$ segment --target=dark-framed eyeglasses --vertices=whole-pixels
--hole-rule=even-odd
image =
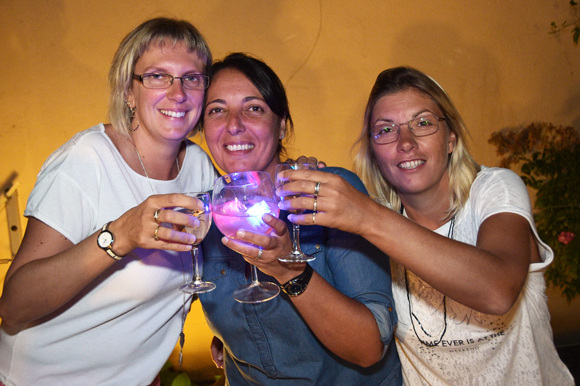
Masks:
[[[372,127],[370,131],[371,137],[376,144],[386,144],[394,142],[398,140],[400,134],[401,126],[407,125],[412,134],[416,137],[421,137],[431,135],[437,132],[439,125],[439,121],[445,121],[445,118],[441,118],[433,114],[427,114],[407,122],[398,124],[392,123],[383,123]]]
[[[171,75],[163,73],[146,73],[141,75],[133,74],[133,79],[140,81],[145,88],[156,89],[160,89],[169,88],[173,83],[175,79],[179,79],[185,89],[194,90],[205,90],[209,85],[209,76],[202,74],[187,74],[180,77],[175,77]]]

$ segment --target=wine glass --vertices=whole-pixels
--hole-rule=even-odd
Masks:
[[[280,261],[293,263],[300,262],[308,262],[313,260],[316,258],[302,252],[299,241],[300,227],[298,224],[293,224],[293,250],[287,255],[279,258]],[[316,170],[318,166],[314,163],[304,162],[305,163],[298,162],[293,163],[284,163],[276,165],[276,177],[280,173],[286,170],[298,170],[303,169]],[[276,184],[277,188],[285,184],[290,181],[282,181],[277,177]],[[289,210],[290,213],[297,214],[301,214],[305,212],[304,208],[295,210]],[[281,199],[286,199],[298,197],[297,195],[293,196],[286,196]]]
[[[199,226],[193,227],[185,226],[182,231],[192,234],[196,236],[196,240],[191,251],[194,268],[194,274],[191,281],[180,287],[180,291],[189,294],[194,294],[208,292],[215,289],[216,285],[211,282],[206,282],[202,280],[203,268],[199,261],[198,254],[198,247],[210,229],[212,219],[210,194],[206,192],[192,192],[183,194],[197,199],[203,203],[203,208],[194,210],[180,207],[173,208],[173,210],[190,215],[195,216],[199,222]]]
[[[212,202],[213,208],[213,219],[217,227],[225,236],[236,239],[237,230],[245,230],[258,233],[269,233],[272,229],[262,220],[262,216],[267,213],[275,217],[279,216],[278,200],[269,174],[261,171],[251,171],[228,174],[220,177],[214,182],[213,198]],[[279,285],[268,282],[258,282],[257,267],[251,264],[251,272],[252,276],[251,283],[242,286],[234,291],[234,299],[242,303],[260,303],[271,299],[278,295],[280,291]]]

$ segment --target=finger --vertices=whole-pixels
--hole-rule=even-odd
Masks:
[[[286,182],[305,181],[305,180],[324,183],[329,183],[335,180],[340,177],[335,175],[335,174],[323,171],[308,169],[299,169],[295,170],[286,170],[278,174],[277,177],[281,182]]]
[[[188,227],[195,228],[200,226],[200,222],[199,218],[195,215],[193,210],[186,208],[178,207],[171,210],[166,210],[162,212],[167,212],[164,216],[165,222],[183,227]],[[177,230],[181,230],[178,226]]]
[[[196,242],[196,237],[192,234],[163,226],[158,226],[153,233],[153,239],[156,241],[161,241],[175,243],[191,245]]]
[[[300,225],[320,225],[325,226],[324,222],[326,218],[326,214],[322,212],[316,212],[316,214],[310,213],[299,215],[291,214],[287,217],[292,223]]]
[[[269,214],[265,214],[262,216],[262,220],[268,225],[273,228],[273,231],[276,235],[281,236],[285,235],[288,231],[288,227],[284,221]]]
[[[151,205],[157,208],[188,207],[186,208],[196,209],[201,208],[200,202],[196,198],[192,197],[179,193],[170,193],[172,194],[155,195],[148,197],[145,202],[149,205]]]
[[[311,158],[309,157],[303,156],[303,155],[297,158],[296,163],[308,163]]]
[[[246,243],[225,237],[223,237],[222,240],[223,244],[234,251],[244,256],[252,259],[256,259],[260,252],[260,248],[257,246],[253,246]],[[261,256],[263,258],[263,251]]]
[[[270,249],[271,241],[272,236],[267,235],[260,233],[255,233],[248,231],[243,230],[239,230],[236,234],[236,240],[240,240],[248,244],[253,244],[254,248],[256,246],[265,248]]]
[[[306,196],[299,196],[292,198],[287,198],[284,200],[279,202],[278,205],[279,209],[287,211],[294,210],[314,210],[314,197],[310,195]],[[316,199],[317,202],[316,207],[316,211],[321,211],[324,206],[324,202],[319,195]]]

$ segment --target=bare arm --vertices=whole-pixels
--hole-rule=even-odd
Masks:
[[[290,298],[300,314],[317,337],[329,350],[344,359],[364,367],[368,367],[380,360],[384,347],[374,315],[364,304],[345,295],[333,287],[321,276],[314,272],[305,292],[298,296]],[[266,222],[275,229],[275,235],[270,236],[255,234],[248,232],[238,233],[238,238],[263,247],[263,253],[260,259],[256,259],[258,248],[226,238],[222,239],[226,245],[242,255],[252,264],[256,265],[260,270],[273,277],[282,284],[304,272],[305,264],[286,264],[278,261],[278,257],[285,255],[291,251],[291,243],[286,225],[283,221],[266,214]]]
[[[4,326],[12,332],[17,332],[31,322],[59,309],[108,268],[116,262],[97,245],[96,239],[99,232],[95,232],[84,240],[75,245],[56,230],[34,218],[30,218],[22,244],[6,276],[3,293],[0,299],[0,313]],[[154,210],[162,207],[179,206],[197,208],[198,204],[195,199],[182,195],[162,195],[151,197],[137,207],[133,208],[111,223],[109,228],[115,236],[113,251],[119,255],[124,255],[138,247],[142,248],[184,251],[191,249],[190,244],[196,239],[191,235],[166,228],[160,228],[159,235],[163,240],[156,241],[152,237],[158,224],[153,219]],[[196,220],[187,215],[169,210],[162,210],[159,221],[183,225]]]
[[[292,178],[298,180],[283,186],[278,190],[312,194],[316,181],[322,182],[317,200],[316,224],[336,228],[361,235],[395,260],[412,271],[432,286],[451,298],[473,309],[490,314],[503,314],[511,308],[523,286],[531,262],[539,261],[539,253],[526,219],[516,214],[500,213],[486,219],[480,227],[476,246],[455,241],[439,235],[379,204],[354,189],[340,177],[317,171],[292,171]],[[302,208],[312,208],[314,199],[305,197],[280,202],[281,209]],[[312,214],[290,216],[291,221],[301,224],[312,224]]]

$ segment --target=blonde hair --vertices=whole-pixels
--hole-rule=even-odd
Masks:
[[[480,167],[468,152],[467,141],[468,132],[464,122],[448,95],[436,81],[427,75],[415,69],[408,67],[398,67],[385,70],[379,74],[369,96],[365,112],[362,133],[353,147],[358,147],[354,162],[355,171],[368,189],[369,193],[374,200],[397,211],[401,209],[401,201],[396,190],[382,174],[376,157],[373,151],[370,132],[371,126],[371,114],[378,100],[384,96],[411,89],[415,89],[429,97],[434,101],[442,112],[448,127],[456,136],[456,143],[448,162],[448,169],[450,192],[450,204],[449,215],[453,216],[462,208],[469,196],[471,185],[480,169]]]
[[[110,102],[109,107],[109,119],[115,129],[124,136],[130,136],[132,113],[126,103],[126,99],[132,86],[132,78],[137,61],[152,44],[174,44],[183,42],[190,52],[195,52],[204,65],[204,73],[210,68],[212,60],[212,54],[204,38],[194,26],[187,21],[168,18],[156,18],[144,22],[133,30],[123,39],[114,56],[109,73]],[[199,128],[197,124],[191,134],[195,134]]]

